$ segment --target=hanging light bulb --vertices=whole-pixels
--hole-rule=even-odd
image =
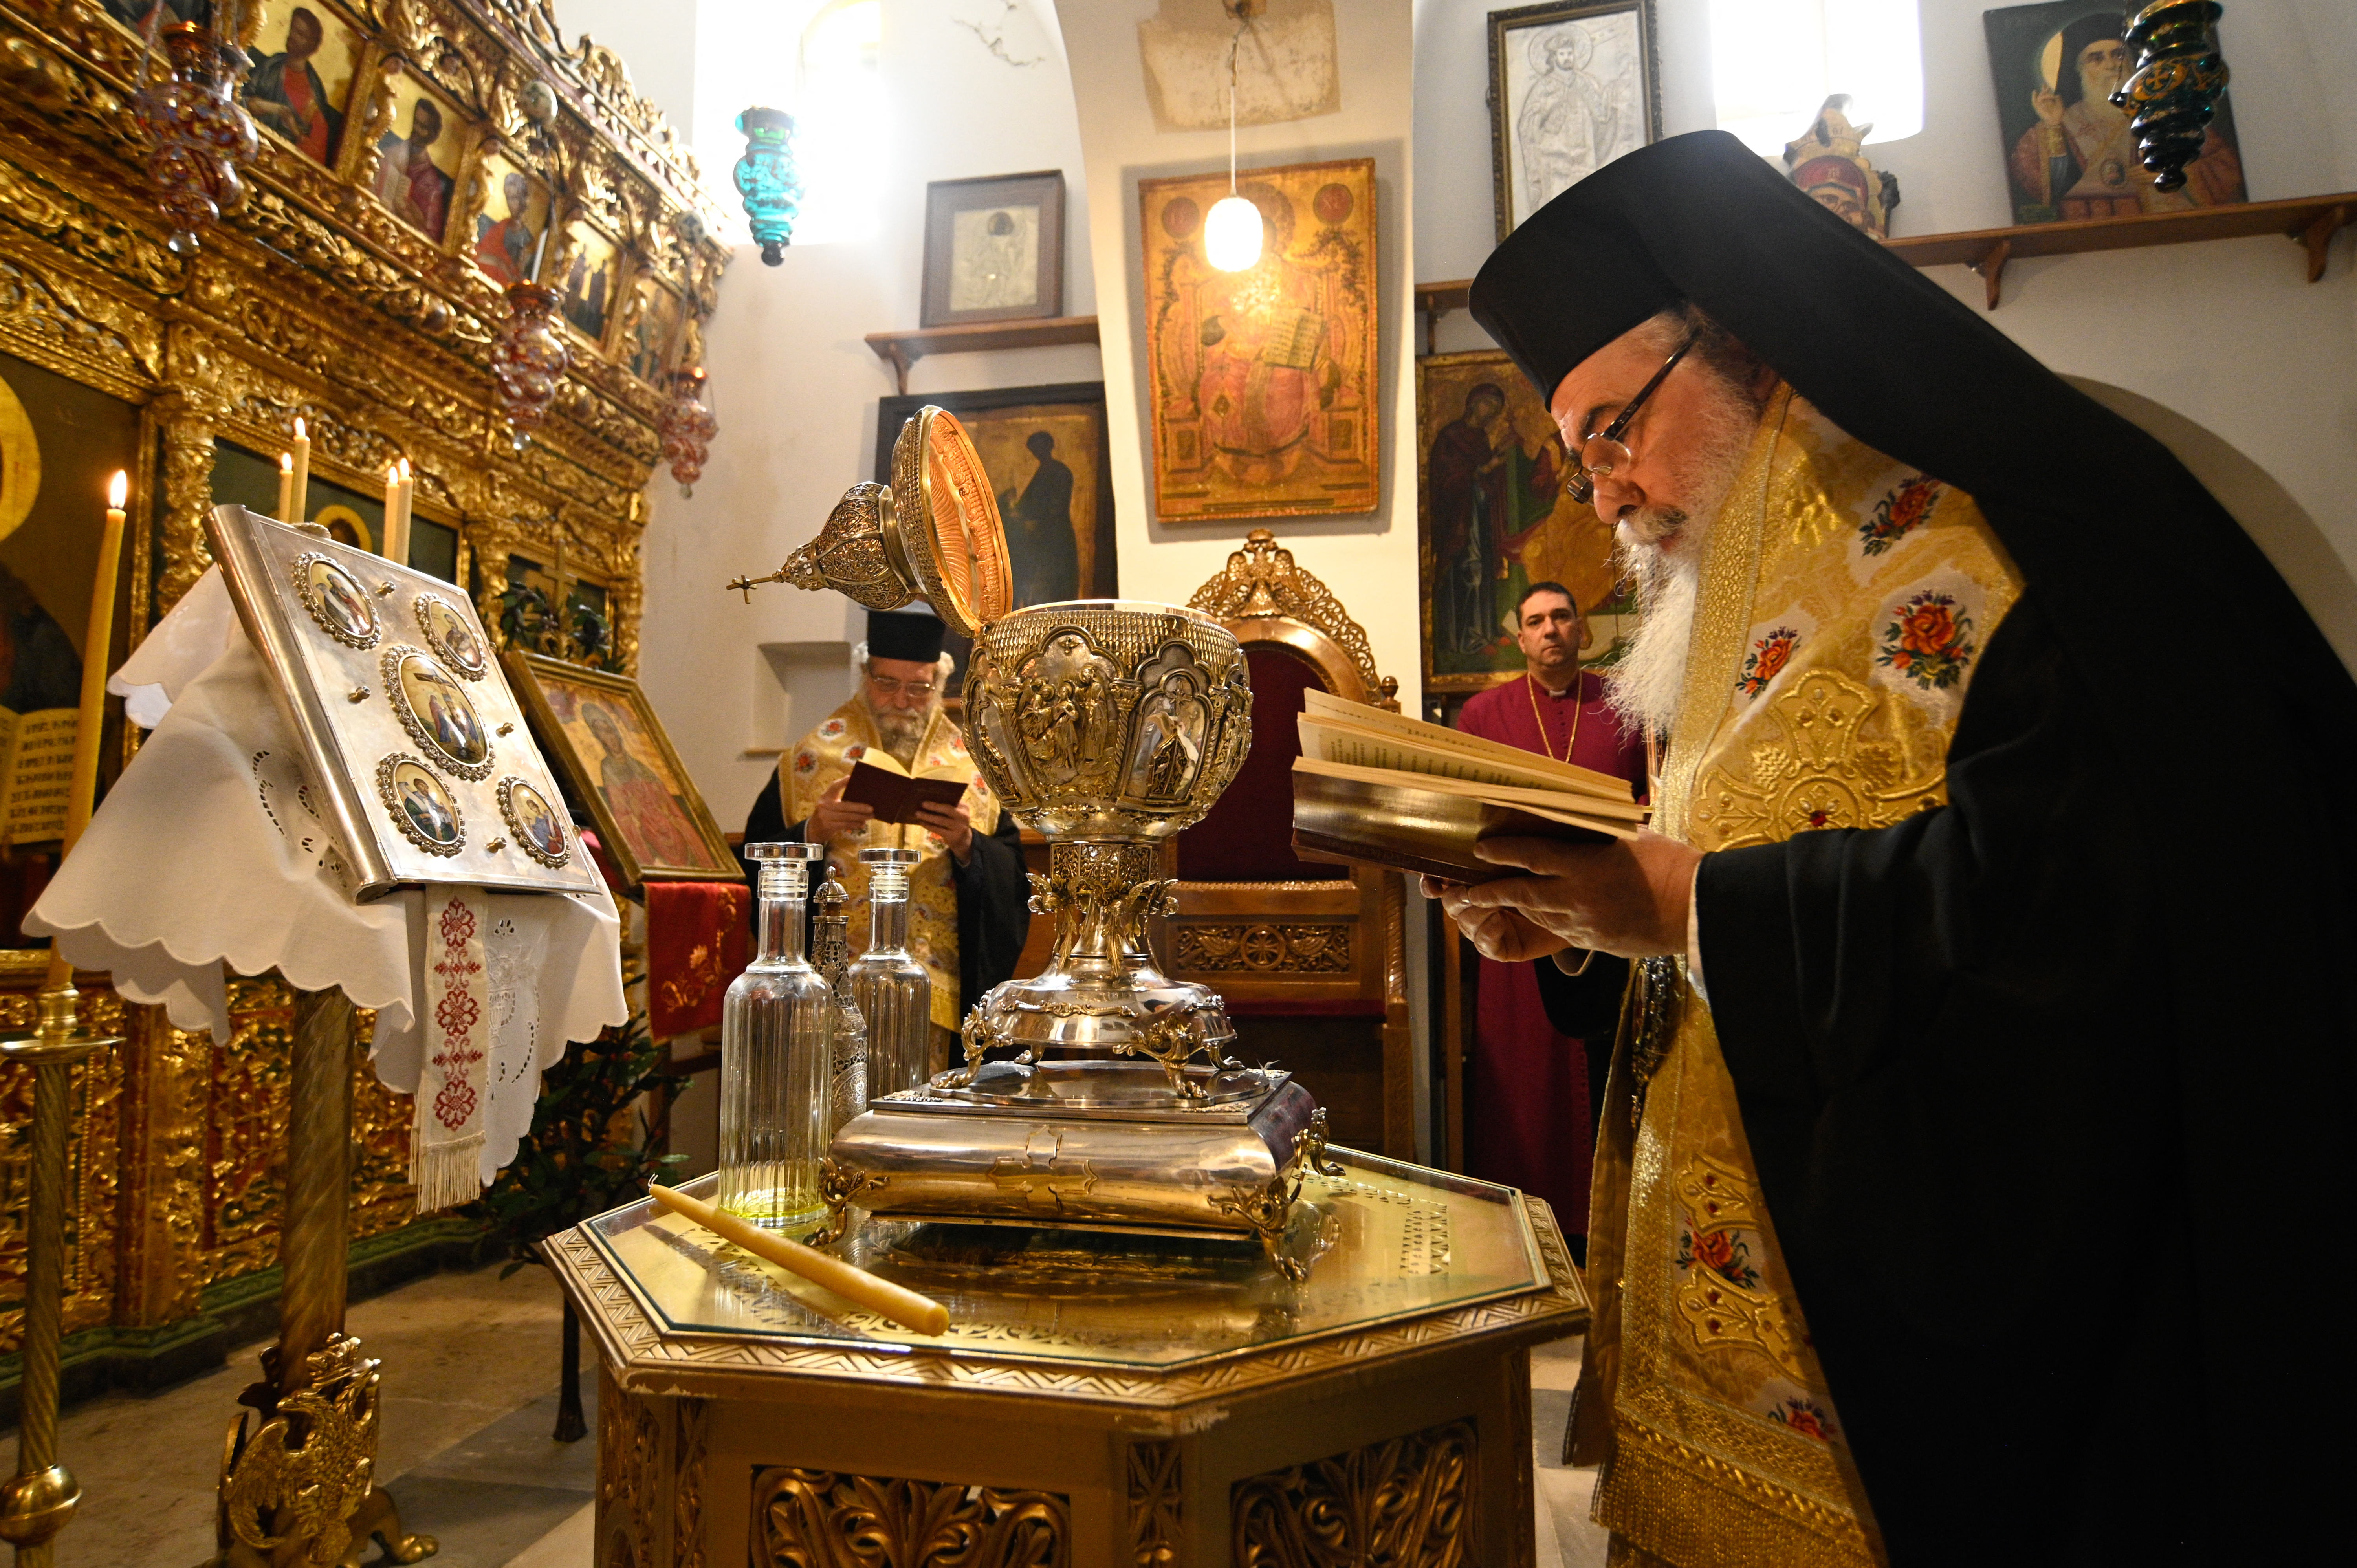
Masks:
[[[1238,195],[1232,194],[1214,204],[1206,216],[1204,231],[1205,254],[1210,266],[1224,272],[1240,272],[1253,267],[1261,257],[1264,241],[1262,218],[1255,205]]]
[[[1263,222],[1258,208],[1238,194],[1236,137],[1237,53],[1243,33],[1250,25],[1250,11],[1241,10],[1238,32],[1232,41],[1230,63],[1231,194],[1215,203],[1206,216],[1203,232],[1206,261],[1213,269],[1237,273],[1253,267],[1261,257],[1264,243]]]

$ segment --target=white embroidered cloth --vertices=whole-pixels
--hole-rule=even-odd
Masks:
[[[378,1010],[371,1057],[382,1082],[415,1095],[425,1066],[429,895],[412,889],[358,906],[349,893],[353,880],[219,574],[212,568],[108,683],[153,731],[94,816],[84,836],[24,923],[27,933],[50,936],[79,967],[109,971],[126,999],[164,1004],[176,1026],[229,1036],[223,964],[244,975],[275,970],[304,990],[340,986],[354,1004]],[[468,894],[480,915],[483,1060],[475,1184],[488,1185],[529,1128],[541,1072],[562,1056],[565,1045],[625,1021],[616,908],[601,887],[597,896]]]

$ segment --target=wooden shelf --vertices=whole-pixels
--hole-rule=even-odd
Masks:
[[[1964,263],[1984,275],[1986,309],[1997,308],[2004,266],[2013,259],[2276,234],[2287,237],[2306,251],[2309,282],[2321,279],[2330,242],[2341,228],[2357,220],[2357,192],[2257,203],[2244,203],[2152,214],[1900,238],[1885,242],[1892,252],[1917,267]],[[1467,306],[1470,279],[1415,285],[1415,308],[1426,316],[1426,353],[1432,352],[1434,324],[1440,314]]]
[[[916,360],[929,355],[1097,343],[1099,339],[1098,317],[1089,316],[972,324],[867,334],[865,340],[875,353],[893,368],[900,393],[907,393],[909,371]]]

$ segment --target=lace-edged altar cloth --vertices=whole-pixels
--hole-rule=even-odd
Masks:
[[[414,1095],[427,1058],[425,1017],[430,894],[404,889],[365,906],[351,902],[354,877],[270,691],[266,669],[242,631],[219,567],[213,567],[108,682],[150,734],[25,922],[27,933],[49,936],[79,968],[108,971],[125,999],[163,1004],[175,1026],[230,1038],[223,966],[245,975],[277,970],[291,984],[315,991],[339,985],[354,1004],[377,1010],[371,1059],[382,1082]],[[479,1064],[487,1097],[474,1178],[487,1186],[529,1129],[541,1074],[565,1048],[628,1018],[619,961],[619,914],[601,884],[595,896],[467,894],[479,908],[488,1059]]]

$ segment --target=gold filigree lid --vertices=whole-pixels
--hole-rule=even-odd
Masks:
[[[992,483],[972,442],[953,413],[929,404],[907,420],[893,447],[891,492],[902,550],[920,593],[952,630],[970,639],[1014,608],[1010,564],[1004,528]]]
[[[994,489],[970,438],[952,413],[929,404],[907,420],[893,446],[890,486],[864,482],[848,489],[817,536],[798,548],[779,571],[762,578],[737,577],[727,586],[747,592],[760,582],[782,581],[805,589],[834,589],[874,610],[891,610],[921,596],[951,629],[970,639],[1014,608],[1010,561]]]

